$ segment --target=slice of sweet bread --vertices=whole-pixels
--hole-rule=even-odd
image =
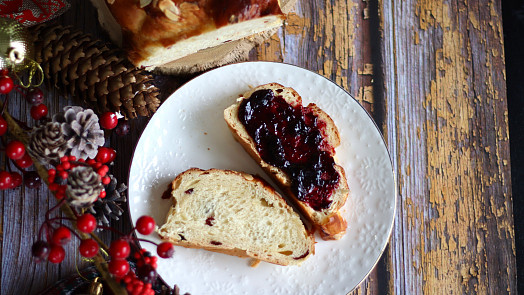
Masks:
[[[268,262],[283,265],[298,265],[314,253],[314,237],[306,229],[298,214],[263,180],[252,175],[233,171],[216,169],[204,170],[193,168],[178,175],[169,187],[173,205],[169,212],[166,223],[157,230],[161,238],[174,244],[190,248],[199,248],[242,257],[249,257]]]
[[[257,87],[243,94],[237,103],[224,110],[224,117],[234,136],[246,150],[279,185],[305,217],[319,230],[324,240],[340,239],[344,234],[348,225],[339,211],[346,201],[349,191],[344,169],[335,162],[335,149],[340,143],[339,133],[332,119],[313,103],[303,108],[301,96],[294,90],[276,83],[271,83]]]
[[[121,28],[123,47],[127,50],[129,59],[135,66],[150,69],[168,64],[194,53],[258,34],[272,32],[283,24],[285,17],[281,10],[279,0],[204,0],[196,1],[174,0],[106,0],[112,18],[105,12],[104,16],[105,22],[109,23],[113,17]],[[104,3],[97,3],[98,7],[105,11]],[[113,32],[113,36],[119,36],[118,32]]]

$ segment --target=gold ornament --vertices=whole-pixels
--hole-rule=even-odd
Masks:
[[[4,18],[0,17],[0,70],[7,70],[14,74],[20,83],[21,86],[26,88],[31,87],[37,87],[42,84],[44,77],[43,72],[39,64],[34,59],[34,44],[30,40],[30,35],[27,29],[15,20],[8,18]],[[22,81],[17,73],[19,73],[27,69],[29,72],[27,84]]]
[[[100,279],[101,278],[97,277],[91,282],[89,289],[88,294],[93,295],[102,295],[103,293],[103,285],[100,281]]]
[[[30,61],[34,58],[33,55],[34,49],[33,44],[29,42],[30,38],[29,34],[25,27],[20,24],[15,20],[8,18],[0,18],[0,70],[5,69],[15,72],[20,72],[28,66],[30,65]]]

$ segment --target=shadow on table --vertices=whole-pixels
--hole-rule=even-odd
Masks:
[[[511,173],[513,204],[514,226],[515,234],[517,269],[517,285],[518,293],[524,293],[524,253],[519,249],[524,249],[524,218],[518,218],[524,215],[524,134],[523,130],[524,122],[524,13],[524,1],[510,0],[512,1],[502,1],[504,34],[507,82],[507,92],[510,142],[511,164]]]

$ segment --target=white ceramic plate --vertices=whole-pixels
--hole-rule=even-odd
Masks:
[[[159,259],[157,271],[169,285],[177,284],[183,292],[194,294],[345,294],[355,288],[368,275],[379,259],[389,239],[396,211],[396,190],[391,161],[381,134],[368,114],[347,92],[329,80],[313,72],[291,65],[267,62],[248,62],[221,67],[197,77],[181,87],[166,100],[153,117],[145,129],[136,147],[130,171],[129,184],[129,202],[131,218],[134,224],[141,215],[150,215],[161,225],[165,220],[171,201],[160,198],[163,192],[176,175],[191,167],[230,169],[266,176],[263,172],[233,138],[223,118],[223,110],[235,102],[236,98],[252,86],[274,82],[293,88],[302,96],[304,105],[314,102],[331,116],[338,127],[341,135],[341,145],[336,150],[338,160],[346,172],[351,193],[342,211],[349,224],[348,231],[340,241],[324,241],[317,237],[315,254],[300,266],[278,266],[263,262],[257,268],[248,267],[248,260],[203,250],[178,247],[172,259]],[[144,248],[156,254],[156,249],[150,243],[140,243]],[[159,242],[158,236],[148,237]]]

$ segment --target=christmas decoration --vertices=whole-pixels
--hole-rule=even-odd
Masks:
[[[8,17],[16,20],[23,25],[28,26],[48,20],[49,20],[61,14],[69,8],[70,4],[65,0],[0,0],[0,17]]]
[[[7,94],[13,89],[13,79],[4,71],[10,71],[23,87],[39,86],[43,81],[43,75],[42,70],[38,64],[34,60],[34,48],[32,40],[27,29],[14,20],[0,17],[0,72],[0,94]],[[29,81],[26,85],[20,80],[18,73],[28,70]]]
[[[22,70],[26,67],[29,66],[30,60],[33,56],[34,47],[28,32],[26,28],[21,25],[16,21],[12,19],[4,18],[0,18],[0,69],[6,69],[17,72]]]
[[[135,69],[125,58],[123,53],[109,48],[106,44],[93,39],[89,36],[71,28],[58,25],[38,25],[31,29],[31,33],[34,38],[35,46],[35,60],[41,64],[46,78],[51,86],[59,88],[62,92],[80,98],[99,114],[107,112],[120,112],[125,118],[134,118],[138,116],[148,116],[155,112],[160,104],[158,89],[152,85],[152,76],[141,69]]]
[[[109,288],[112,294],[154,294],[153,288],[160,283],[156,270],[157,257],[140,250],[138,240],[156,244],[158,255],[163,258],[173,257],[174,251],[173,245],[166,243],[157,244],[146,239],[138,239],[135,235],[135,230],[143,234],[151,234],[156,226],[154,220],[148,216],[141,217],[133,229],[125,234],[109,227],[109,221],[122,215],[121,203],[126,201],[125,192],[126,186],[118,183],[108,171],[116,157],[116,150],[103,146],[106,141],[104,130],[116,129],[115,133],[123,134],[129,132],[129,123],[123,119],[120,125],[115,112],[120,111],[131,117],[141,114],[148,114],[157,108],[156,98],[158,90],[150,84],[150,78],[139,70],[124,68],[125,60],[114,57],[114,51],[93,45],[98,42],[81,41],[75,49],[69,47],[67,73],[57,71],[56,60],[64,61],[65,55],[46,64],[45,70],[55,75],[51,78],[72,90],[78,86],[87,85],[82,93],[87,97],[105,97],[97,92],[101,89],[97,83],[103,83],[108,91],[105,98],[106,104],[95,101],[97,110],[103,110],[102,106],[110,109],[103,111],[100,120],[93,110],[75,106],[66,107],[49,119],[43,91],[33,84],[31,69],[35,63],[29,58],[29,65],[18,68],[18,64],[6,64],[6,68],[0,69],[0,132],[5,171],[0,170],[0,189],[13,189],[24,183],[27,188],[39,188],[43,180],[57,200],[57,204],[47,211],[31,250],[36,262],[62,263],[68,254],[64,247],[74,238],[81,240],[78,250],[79,254],[93,262],[100,273],[93,285],[100,291],[101,281]],[[7,105],[12,92],[20,93],[22,105],[31,106],[30,114],[34,121],[27,123],[12,117],[8,112]],[[47,47],[66,49],[78,35],[65,37],[62,33],[60,40],[51,38],[44,41]],[[111,230],[120,237],[108,246],[95,234],[95,230]],[[18,76],[29,67],[29,84],[25,86]],[[92,52],[102,55],[104,63],[97,62]],[[136,270],[131,270],[130,261],[137,264]],[[131,91],[134,96],[125,96],[126,91]],[[59,208],[63,213],[52,216]],[[20,172],[12,171],[14,165]],[[79,56],[88,57],[81,61]],[[80,73],[84,76],[72,77]],[[111,97],[119,97],[114,102]]]
[[[53,117],[53,121],[60,123],[61,130],[67,142],[67,146],[70,150],[70,154],[75,157],[84,159],[89,158],[94,158],[97,153],[98,146],[102,146],[105,142],[104,137],[104,132],[100,128],[97,117],[92,110],[88,109],[84,110],[82,107],[75,106],[64,107],[64,113],[58,113]]]
[[[127,190],[127,186],[122,183],[118,184],[117,180],[112,176],[114,175],[109,175],[110,179],[110,183],[105,186],[104,188],[106,192],[106,197],[102,199],[99,198],[92,206],[88,208],[89,212],[95,216],[99,225],[110,226],[110,220],[119,220],[120,216],[123,214],[124,210],[121,206],[126,200],[126,196],[125,191]]]
[[[102,184],[100,181],[99,176],[91,167],[79,166],[72,169],[68,176],[67,181],[68,183],[66,191],[66,195],[68,198],[71,205],[78,208],[89,206],[97,200],[103,188]]]
[[[61,157],[63,157],[68,149],[67,142],[65,137],[61,130],[61,124],[57,122],[49,122],[44,125],[35,128],[32,133],[29,141],[28,148],[29,153],[40,161],[46,163],[52,161],[56,161]]]

